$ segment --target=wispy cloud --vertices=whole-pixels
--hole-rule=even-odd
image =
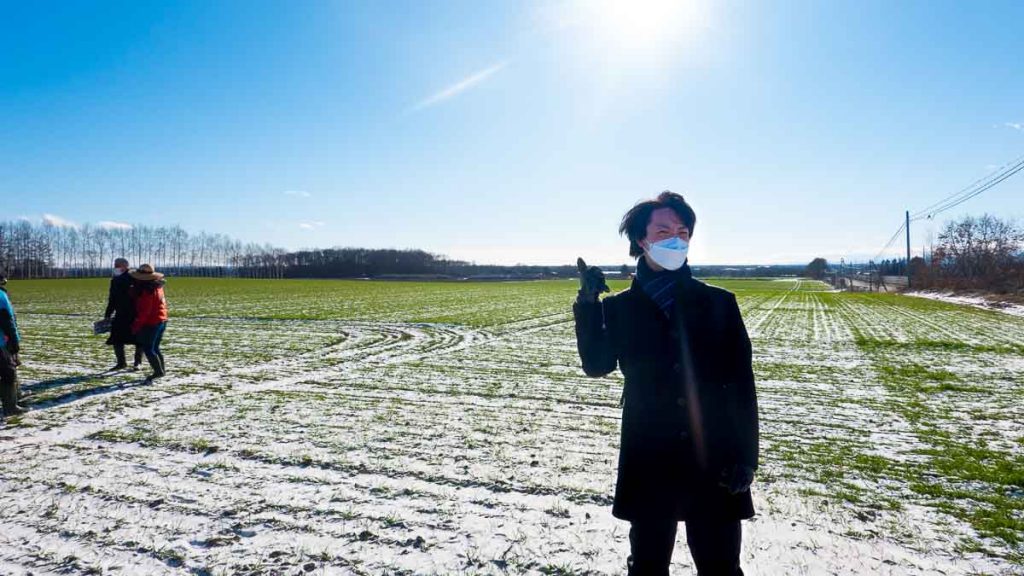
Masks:
[[[1024,131],[1024,123],[1006,122],[1003,126],[1019,131]]]
[[[56,215],[48,214],[43,214],[42,218],[42,222],[44,225],[58,228],[78,228],[78,225],[74,222]]]
[[[325,222],[321,221],[314,221],[312,222],[303,222],[299,224],[299,227],[305,230],[311,230],[325,226]]]
[[[506,60],[479,71],[437,92],[421,101],[410,109],[414,112],[436,105],[452,98],[478,85],[490,77],[503,69],[508,65],[508,61]]]
[[[295,197],[307,198],[312,197],[310,193],[306,191],[296,190],[288,190],[284,191],[284,195]]]
[[[100,229],[109,230],[129,230],[134,229],[132,225],[128,223],[113,221],[101,221],[96,224]]]

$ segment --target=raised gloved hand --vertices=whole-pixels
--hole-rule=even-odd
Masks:
[[[590,303],[597,302],[600,293],[611,291],[607,285],[603,272],[596,266],[592,266],[588,267],[582,258],[577,258],[577,265],[580,276],[580,286],[577,301]]]
[[[741,465],[737,465],[722,471],[718,484],[722,487],[729,491],[730,494],[736,495],[749,490],[754,478],[754,469],[748,466]]]

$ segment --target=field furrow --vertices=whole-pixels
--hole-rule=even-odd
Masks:
[[[81,292],[91,281],[32,285],[18,307],[25,340],[23,386],[31,412],[0,427],[0,511],[0,571],[16,574],[451,574],[616,574],[623,570],[628,526],[609,515],[618,452],[622,377],[586,378],[579,367],[569,306],[576,288],[570,283],[447,284],[339,282],[267,283],[189,280],[172,297],[172,312],[165,348],[171,376],[143,385],[144,372],[105,372],[113,355],[89,329],[95,297]],[[762,461],[754,491],[758,517],[745,524],[744,570],[749,574],[1011,574],[1021,568],[1024,533],[1024,415],[1024,319],[924,300],[833,292],[814,282],[721,281],[736,293],[753,342],[761,417]],[[682,537],[673,560],[679,574],[693,569]]]

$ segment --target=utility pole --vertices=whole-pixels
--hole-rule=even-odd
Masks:
[[[910,267],[911,250],[910,245],[910,224],[909,211],[906,211],[905,216],[906,240],[906,267],[905,269],[907,281],[907,288],[911,288],[910,279],[911,276]]]

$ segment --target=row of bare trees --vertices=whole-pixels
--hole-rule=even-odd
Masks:
[[[958,220],[947,222],[938,236],[939,244],[932,251],[928,258],[914,258],[911,262],[912,283],[915,287],[927,288],[969,289],[1002,292],[1024,292],[1024,229],[1018,223],[986,214],[980,217],[968,216]]]
[[[258,278],[283,278],[286,251],[267,245],[240,242],[221,234],[190,234],[179,226],[161,227],[116,225],[99,226],[87,225],[77,226],[45,222],[38,224],[24,221],[0,222],[0,270],[15,278],[49,278],[106,275],[114,258],[125,257],[135,265],[145,262],[172,274],[202,276],[238,276]]]
[[[65,223],[16,221],[0,224],[0,270],[15,278],[54,278],[108,275],[114,258],[125,257],[135,266],[147,261],[164,273],[180,276],[196,276],[262,278],[332,278],[408,276],[448,278],[477,277],[519,277],[542,278],[575,275],[575,267],[511,266],[483,266],[446,258],[420,250],[345,248],[316,249],[290,252],[272,246],[240,242],[220,234],[190,234],[179,226],[165,227],[130,226],[117,224],[75,226]]]

